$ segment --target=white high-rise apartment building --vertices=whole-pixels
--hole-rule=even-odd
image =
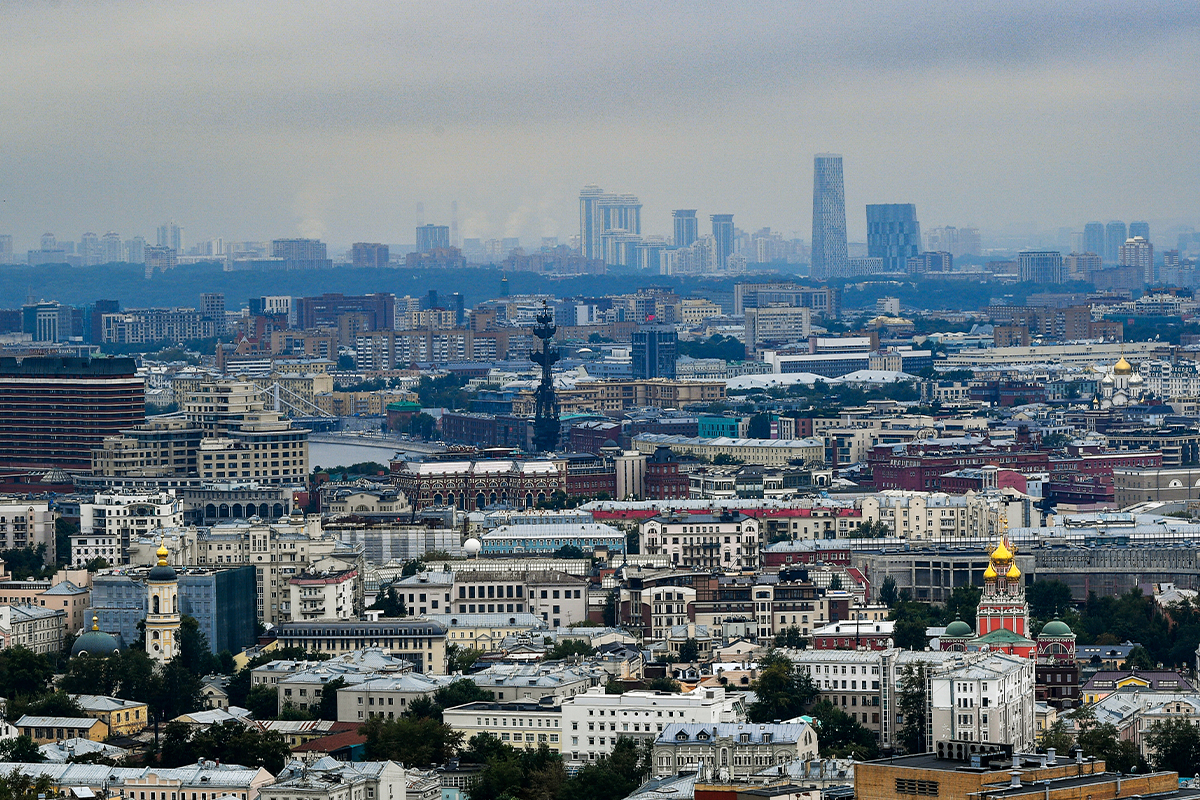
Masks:
[[[1154,283],[1155,279],[1154,270],[1153,245],[1143,237],[1139,236],[1127,239],[1120,247],[1119,264],[1124,267],[1135,267],[1143,277],[1143,281],[1148,284]]]

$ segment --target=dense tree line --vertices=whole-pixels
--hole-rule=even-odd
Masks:
[[[494,735],[485,733],[474,736],[460,756],[464,762],[485,764],[484,769],[470,787],[471,800],[618,800],[630,795],[651,773],[650,743],[642,745],[627,737],[618,737],[609,756],[584,766],[574,777],[568,777],[560,753],[552,751],[544,744],[538,749],[519,749],[502,742]]]

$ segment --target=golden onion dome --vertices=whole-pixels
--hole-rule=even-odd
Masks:
[[[1114,366],[1113,373],[1117,375],[1128,375],[1132,373],[1132,365],[1122,356]]]
[[[998,574],[994,567],[989,563],[988,567],[985,570],[984,575],[984,579],[989,581],[994,580],[998,577]]]
[[[166,560],[169,554],[169,553],[164,543],[160,542],[160,547],[157,549],[156,554],[158,561],[158,566],[166,566],[167,562]]]
[[[1008,561],[1013,558],[1013,554],[1009,549],[1003,539],[1001,541],[995,550],[991,554],[992,559],[998,561]]]
[[[1010,567],[1006,574],[1006,579],[1012,580],[1019,579],[1022,574],[1014,562]]]

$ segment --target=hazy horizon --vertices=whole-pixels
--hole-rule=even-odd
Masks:
[[[32,248],[44,230],[76,242],[84,231],[152,237],[159,222],[178,221],[189,243],[220,236],[231,241],[317,235],[339,248],[358,240],[411,243],[419,202],[426,222],[449,224],[451,201],[458,200],[461,237],[568,237],[578,232],[578,190],[587,183],[637,195],[643,203],[643,233],[669,235],[672,208],[698,208],[703,232],[712,213],[733,213],[736,225],[810,238],[813,154],[826,151],[843,154],[849,238],[863,240],[867,202],[915,202],[922,227],[973,225],[993,233],[1016,227],[1080,230],[1087,220],[1149,220],[1156,239],[1169,224],[1196,225],[1200,158],[1194,146],[1199,67],[1195,62],[1200,7],[1175,3],[994,3],[748,4],[387,4],[122,2],[81,5],[28,3],[7,7],[7,89],[0,97],[6,132],[0,172],[0,232],[14,235],[17,252]]]

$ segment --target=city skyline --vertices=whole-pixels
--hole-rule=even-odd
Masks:
[[[0,227],[24,247],[46,230],[71,239],[84,232],[152,235],[162,220],[177,219],[193,240],[318,236],[344,247],[355,241],[407,242],[424,205],[424,222],[450,224],[450,203],[457,200],[460,237],[567,237],[574,233],[578,187],[591,183],[635,193],[644,202],[645,232],[670,236],[673,208],[732,214],[749,229],[765,227],[809,240],[811,154],[830,149],[845,155],[849,236],[865,238],[864,205],[902,200],[918,205],[926,226],[1080,228],[1087,220],[1146,219],[1157,232],[1189,218],[1200,163],[1178,134],[1193,114],[1197,67],[1181,57],[1196,41],[1200,11],[1176,3],[1140,7],[1136,27],[1120,5],[1066,4],[1050,9],[993,6],[935,9],[919,4],[862,5],[827,11],[763,4],[720,15],[690,14],[688,36],[677,28],[683,5],[643,9],[636,27],[612,10],[567,5],[530,15],[523,6],[490,6],[485,14],[463,14],[463,7],[358,7],[358,13],[340,14],[316,5],[110,5],[87,8],[17,7],[9,30],[13,88],[0,101],[11,127],[0,177]],[[910,42],[931,36],[940,46],[916,59]],[[898,114],[897,80],[909,86]],[[925,121],[935,113],[941,123],[932,137]],[[101,25],[114,36],[91,36]]]

